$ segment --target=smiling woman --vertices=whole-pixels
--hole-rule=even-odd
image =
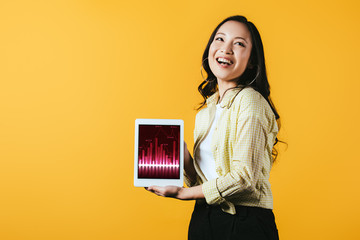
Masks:
[[[255,25],[242,16],[234,16],[226,19],[219,24],[212,33],[203,55],[203,66],[208,75],[198,88],[204,99],[196,116],[194,135],[195,143],[192,159],[185,142],[184,164],[185,182],[189,188],[184,188],[173,186],[160,187],[152,186],[146,189],[160,196],[177,198],[183,200],[196,200],[195,208],[190,221],[188,239],[204,239],[278,239],[278,233],[273,212],[273,199],[269,180],[270,172],[276,153],[273,148],[278,141],[276,137],[279,130],[277,122],[279,116],[270,98],[270,87],[267,79],[262,41]]]
[[[219,85],[222,84],[224,89],[231,87],[236,87],[237,83],[236,81],[237,77],[241,75],[247,67],[249,58],[251,53],[252,46],[250,33],[245,24],[235,21],[229,21],[224,23],[216,34],[213,42],[211,43],[209,51],[208,60],[213,73],[216,77]]]

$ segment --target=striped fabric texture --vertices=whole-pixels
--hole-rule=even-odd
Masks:
[[[220,205],[223,211],[232,214],[236,214],[235,205],[252,206],[273,209],[273,200],[270,186],[269,177],[273,161],[272,150],[275,139],[278,132],[278,128],[275,116],[269,104],[261,94],[252,88],[248,87],[246,88],[236,88],[228,90],[225,94],[220,104],[224,109],[215,127],[211,144],[211,148],[214,156],[216,171],[220,177],[208,181],[200,169],[197,163],[196,149],[207,134],[215,115],[217,102],[219,97],[219,91],[208,98],[206,104],[207,106],[199,111],[196,116],[194,134],[194,166],[197,173],[197,179],[190,179],[185,171],[185,182],[189,187],[202,184],[202,189],[207,203],[211,205]]]

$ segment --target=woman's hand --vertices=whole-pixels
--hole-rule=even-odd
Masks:
[[[145,189],[156,194],[156,195],[166,197],[170,197],[179,199],[181,198],[179,198],[181,194],[179,193],[181,192],[183,188],[182,187],[174,186],[151,186],[147,188],[145,188]]]
[[[159,186],[152,186],[145,188],[147,190],[154,193],[159,196],[177,198],[175,199],[186,200],[190,200],[203,199],[204,195],[202,191],[202,185],[200,185],[193,187],[189,188],[185,188],[176,186],[163,186],[165,187]]]

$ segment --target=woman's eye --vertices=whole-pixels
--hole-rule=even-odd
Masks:
[[[218,36],[215,40],[223,41],[223,38],[219,37]]]
[[[236,42],[235,44],[239,45],[243,47],[245,47],[245,45],[241,42]]]

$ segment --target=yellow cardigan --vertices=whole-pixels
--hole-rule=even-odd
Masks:
[[[248,87],[243,89],[239,88],[231,89],[226,92],[220,104],[224,109],[215,127],[212,139],[211,147],[215,161],[215,165],[216,171],[219,177],[208,181],[197,164],[196,150],[208,132],[215,115],[219,94],[218,92],[209,97],[206,102],[207,106],[199,111],[196,116],[194,134],[194,166],[197,173],[197,179],[190,179],[185,171],[185,182],[189,187],[202,184],[202,190],[205,196],[206,202],[211,205],[221,205],[223,211],[232,214],[236,214],[235,205],[252,206],[273,209],[273,201],[269,178],[271,168],[273,163],[272,150],[278,130],[276,119],[271,107],[262,95],[254,89]]]

